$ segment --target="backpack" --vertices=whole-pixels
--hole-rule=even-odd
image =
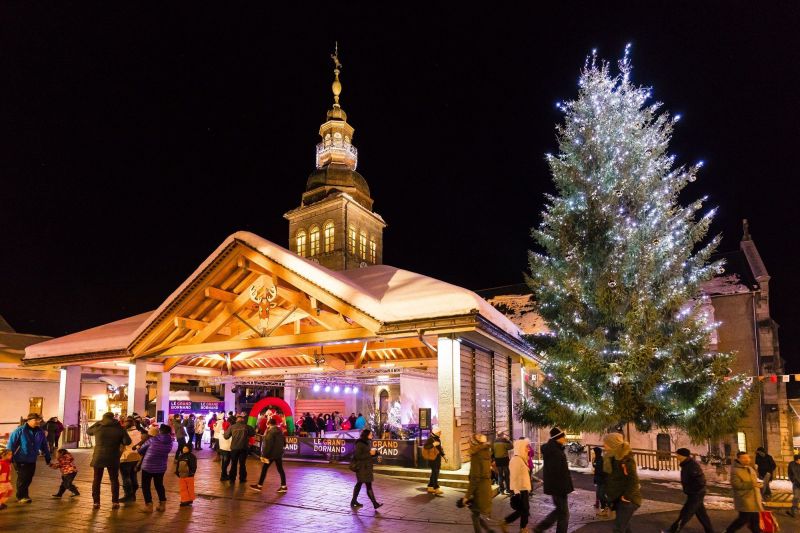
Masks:
[[[439,455],[439,451],[435,446],[431,446],[430,448],[423,446],[421,453],[424,459],[430,461],[434,461]]]

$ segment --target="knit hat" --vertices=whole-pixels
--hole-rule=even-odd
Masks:
[[[689,449],[685,448],[680,448],[676,450],[676,454],[683,457],[689,457],[691,456],[691,452]]]
[[[38,420],[42,418],[39,414],[35,413],[31,413],[26,417],[26,421],[33,420]]]
[[[437,425],[436,425],[432,427],[431,432],[431,433],[436,435],[439,436],[441,435],[441,430],[439,426]]]
[[[475,434],[473,438],[476,442],[481,443],[486,443],[488,439],[487,438],[485,434]]]
[[[565,436],[565,434],[561,429],[557,427],[553,427],[550,431],[550,440],[556,440],[560,438]]]

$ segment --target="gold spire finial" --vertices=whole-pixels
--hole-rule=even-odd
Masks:
[[[339,79],[339,75],[342,65],[339,60],[338,55],[338,40],[335,44],[335,50],[331,57],[334,63],[334,69],[335,79],[332,84],[332,90],[334,97],[334,107],[339,107],[339,96],[341,92],[342,88]]]

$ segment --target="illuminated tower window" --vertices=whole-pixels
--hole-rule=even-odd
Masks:
[[[370,261],[372,264],[376,264],[377,254],[377,245],[374,236],[370,236],[369,249],[370,257]]]
[[[356,230],[354,226],[349,226],[348,231],[348,252],[352,255],[356,255]]]
[[[307,235],[305,230],[299,230],[296,235],[296,252],[299,256],[304,257],[306,256],[306,245]]]
[[[360,250],[360,255],[362,260],[367,260],[367,236],[365,232],[361,231],[359,238]]]
[[[334,250],[334,223],[329,221],[325,224],[324,229],[324,253],[332,253]]]
[[[318,226],[312,226],[310,229],[310,256],[313,257],[319,255],[320,251],[320,231]]]

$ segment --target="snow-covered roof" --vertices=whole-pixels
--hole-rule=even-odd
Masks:
[[[249,232],[237,232],[227,238],[162,304],[156,311],[142,314],[32,346],[26,350],[26,359],[112,351],[125,349],[184,292],[223,251],[235,242],[244,244],[382,323],[388,323],[467,315],[476,313],[508,334],[517,338],[521,336],[519,328],[482,298],[472,291],[420,274],[386,265],[377,265],[346,271],[334,271],[302,257],[280,246]]]
[[[29,346],[25,351],[25,359],[28,360],[58,356],[104,352],[125,351],[134,337],[134,332],[154,313],[151,311],[85,330]]]

